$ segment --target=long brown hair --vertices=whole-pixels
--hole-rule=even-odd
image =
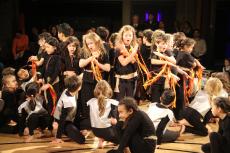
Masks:
[[[102,80],[98,82],[94,90],[94,95],[98,100],[99,112],[99,116],[102,116],[104,114],[105,110],[106,103],[105,99],[107,98],[111,98],[113,94],[112,90],[110,86],[107,82],[108,81]]]
[[[86,39],[89,39],[93,41],[98,48],[98,50],[100,53],[100,57],[104,56],[106,54],[106,50],[105,49],[102,41],[100,37],[94,32],[90,32],[84,35],[83,36],[83,41],[82,54],[80,54],[84,56],[83,57],[87,58],[91,56],[92,56],[91,52],[86,43]]]
[[[125,25],[119,30],[116,40],[116,49],[118,47],[119,49],[118,45],[119,47],[123,42],[123,36],[124,32],[131,31],[133,34],[133,38],[130,45],[134,47],[135,46],[137,45],[137,41],[135,29],[131,26],[129,25]]]

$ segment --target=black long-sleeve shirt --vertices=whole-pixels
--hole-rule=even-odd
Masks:
[[[44,77],[47,83],[53,84],[57,77],[60,75],[61,71],[61,57],[59,55],[51,54],[53,55],[48,55],[47,61],[45,61],[44,70]]]
[[[125,128],[124,127],[124,131],[120,140],[120,142],[118,150],[119,153],[123,153],[124,147],[125,149],[126,145],[127,147],[131,137],[135,134],[139,134],[142,138],[155,135],[156,134],[155,131],[154,125],[153,125],[151,120],[145,112],[141,111],[137,111],[137,112],[133,114],[133,115],[127,122],[127,124]]]
[[[74,71],[78,76],[81,72],[81,68],[79,66],[79,59],[78,57],[74,55],[75,56],[70,56],[67,50],[65,50],[65,54],[62,55],[62,58],[64,66],[64,71]]]
[[[219,129],[218,133],[223,136],[223,146],[228,147],[229,150],[230,148],[230,116],[227,115],[223,120],[220,120],[219,125]]]

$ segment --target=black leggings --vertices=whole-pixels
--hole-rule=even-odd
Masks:
[[[135,79],[123,80],[125,79],[120,79],[119,86],[119,93],[117,93],[117,95],[116,99],[119,101],[125,97],[134,97],[136,85],[136,81]]]
[[[160,103],[160,98],[164,90],[165,79],[164,77],[160,77],[160,79],[158,81],[151,85],[151,102],[155,103],[154,102]]]
[[[111,127],[113,126],[106,128],[92,128],[92,130],[95,136],[101,138],[102,138],[107,141],[113,142],[113,143],[117,144],[119,143],[118,138],[118,137],[115,127]]]
[[[131,152],[132,153],[154,153],[155,151],[156,144],[156,140],[148,139],[144,139],[139,135],[135,134],[137,135],[133,135],[130,140],[128,145]]]
[[[66,121],[64,127],[64,132],[69,138],[78,143],[81,144],[85,142],[85,137],[81,134],[79,129],[71,122],[70,121]]]
[[[205,128],[205,123],[203,123],[203,118],[201,114],[197,111],[194,109],[190,107],[186,107],[181,114],[182,118],[186,119],[193,127],[187,126],[186,125],[185,132],[187,132],[195,134],[202,136],[206,136],[208,135],[208,131],[206,127]]]
[[[229,153],[229,149],[230,147],[226,145],[227,143],[224,144],[224,141],[223,136],[218,133],[215,132],[211,133],[209,137],[210,141],[211,142],[203,145],[202,146],[201,148],[204,153]]]
[[[52,117],[48,114],[41,115],[39,114],[34,113],[30,115],[27,121],[27,125],[29,129],[29,134],[32,135],[34,134],[34,130],[39,127],[43,130],[47,127],[51,130],[52,128],[51,129],[52,125]]]

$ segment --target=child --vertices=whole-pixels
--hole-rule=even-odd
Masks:
[[[122,132],[120,141],[119,146],[117,150],[111,150],[107,153],[123,153],[125,147],[129,147],[130,151],[133,153],[153,153],[155,152],[156,142],[155,129],[153,124],[151,120],[146,113],[138,109],[138,107],[135,100],[134,99],[129,97],[125,97],[125,98],[121,100],[118,106],[119,118],[123,121],[119,121],[117,124],[117,128],[119,132]]]
[[[34,130],[39,127],[43,130],[47,127],[52,127],[51,124],[52,126],[51,118],[47,111],[43,108],[43,99],[40,95],[39,92],[40,88],[38,83],[34,82],[30,82],[26,87],[26,97],[27,95],[26,101],[21,104],[18,108],[19,120],[19,135],[22,136],[23,134],[24,128],[27,127],[29,128],[29,135],[26,139],[25,142],[30,142],[33,140],[34,136]]]
[[[229,59],[225,59],[224,62],[223,72],[229,73],[227,74],[230,75],[230,63]]]
[[[212,77],[208,79],[204,88],[204,90],[199,90],[194,99],[189,105],[189,107],[186,107],[181,113],[181,117],[184,118],[178,122],[186,126],[185,131],[186,132],[188,132],[199,135],[204,136],[208,135],[208,129],[210,129],[206,124],[208,123],[212,116],[210,111],[211,107],[211,99],[213,99],[213,97],[228,97],[228,93],[224,90],[223,85],[219,79]]]
[[[147,29],[143,31],[143,39],[142,37],[143,43],[140,48],[140,53],[143,58],[144,61],[149,71],[150,69],[151,61],[150,57],[151,51],[151,42],[153,31],[151,29]],[[139,100],[139,104],[140,104],[146,100],[146,99],[150,100],[149,96],[146,93],[146,91],[143,86],[143,77],[145,81],[147,79],[146,75],[143,75],[138,78],[138,85],[137,85],[138,87],[135,99],[138,100]]]
[[[54,117],[57,121],[58,119],[58,128],[55,140],[52,141],[52,143],[63,143],[62,139],[62,134],[64,133],[70,138],[76,142],[81,144],[85,142],[85,138],[80,132],[78,127],[75,126],[73,122],[74,122],[76,114],[77,114],[77,108],[78,106],[77,101],[78,93],[81,88],[81,86],[82,82],[81,82],[80,78],[75,75],[65,78],[65,86],[66,88],[63,92],[58,102],[57,106],[55,110]]]
[[[169,122],[174,123],[176,122],[173,112],[169,109],[172,105],[174,103],[172,103],[175,97],[175,93],[171,90],[169,89],[165,89],[160,99],[161,103],[151,103],[147,112],[148,115],[152,121],[156,130],[157,140],[157,144],[159,145],[163,142],[172,142],[176,140],[184,131],[184,126],[181,127],[180,131],[171,131],[167,129],[166,128]]]
[[[45,49],[47,53],[47,58],[44,62],[43,71],[43,77],[45,81],[45,84],[40,88],[45,91],[46,91],[45,94],[47,105],[47,109],[50,115],[54,107],[54,103],[56,103],[56,101],[53,101],[52,95],[49,93],[47,89],[52,85],[56,93],[58,99],[60,95],[61,90],[62,92],[61,85],[60,77],[61,73],[61,58],[58,54],[57,56],[58,42],[58,40],[57,39],[53,37],[49,37],[46,42],[45,45]]]
[[[4,75],[2,81],[3,85],[2,90],[2,99],[3,99],[5,104],[2,111],[0,115],[1,120],[0,121],[0,131],[4,133],[14,133],[18,131],[17,129],[18,115],[17,111],[18,107],[25,99],[25,94],[23,90],[22,90],[18,87],[18,83],[15,76],[11,74],[7,74],[9,75]]]
[[[111,67],[109,79],[109,83],[112,88],[112,90],[114,90],[115,82],[114,72],[115,68],[114,70],[115,60],[115,50],[116,52],[115,47],[115,43],[118,33],[112,33],[109,39],[110,48],[109,53],[109,59]]]
[[[116,44],[115,68],[116,85],[115,86],[114,92],[118,93],[117,94],[117,98],[116,99],[120,100],[126,96],[134,97],[136,87],[137,71],[137,64],[134,57],[135,56],[137,55],[138,47],[138,45],[136,37],[135,30],[132,26],[128,25],[124,25],[120,30],[117,37]]]
[[[80,100],[81,98],[81,104],[82,118],[87,119],[85,118],[89,119],[89,110],[86,103],[90,99],[94,97],[93,92],[97,82],[98,81],[103,78],[104,74],[103,71],[105,71],[109,72],[110,70],[109,58],[103,45],[102,41],[99,36],[95,33],[91,32],[83,36],[83,45],[82,52],[79,63],[80,68],[84,69],[83,72],[83,82],[81,91],[81,95]],[[96,74],[100,74],[102,78],[95,74],[96,71]],[[87,128],[90,128],[90,124],[89,127]]]
[[[117,109],[116,108],[118,104],[118,101],[111,99],[113,93],[111,88],[109,84],[104,80],[100,80],[97,84],[94,90],[94,94],[95,98],[90,99],[87,103],[87,104],[90,108],[90,118],[91,122],[92,130],[95,136],[99,137],[99,142],[98,146],[99,148],[103,148],[103,142],[104,140],[116,143],[118,143],[117,136],[114,129],[112,125],[117,122],[116,121],[116,114]]]
[[[178,46],[179,50],[176,59],[176,64],[181,67],[188,70],[188,72],[192,70],[194,68],[199,66],[199,67],[203,68],[203,67],[199,62],[199,61],[194,58],[191,54],[192,51],[196,41],[190,38],[186,38],[182,40],[181,39],[180,44],[178,41]],[[176,107],[174,110],[175,117],[179,120],[180,118],[181,120],[179,113],[184,109],[186,104],[188,103],[188,99],[189,97],[187,93],[187,83],[188,80],[182,75],[178,75],[180,79],[178,82],[178,86],[177,84],[176,89],[177,96],[176,94],[177,100]],[[185,86],[186,88],[184,88]]]
[[[160,30],[157,30],[153,32],[152,40],[152,44],[151,61],[151,70],[155,73],[153,74],[158,74],[162,69],[165,64],[169,64],[167,65],[172,66],[177,63],[172,53],[172,51],[168,50],[167,49],[168,45],[169,37],[166,36],[165,33]],[[160,97],[162,94],[164,90],[165,82],[165,78],[162,74],[162,76],[160,76],[158,80],[151,85],[151,101],[154,102],[160,102]]]
[[[209,137],[210,143],[209,143],[202,145],[202,151],[205,153],[228,153],[230,149],[230,115],[229,117],[230,109],[230,103],[228,98],[218,97],[219,98],[215,98],[212,103],[212,114],[220,119],[219,124],[219,128],[218,132],[214,132],[210,133]]]
[[[38,43],[40,47],[38,52],[37,56],[33,56],[29,57],[28,61],[35,61],[36,65],[39,67],[43,65],[44,61],[47,56],[47,54],[45,50],[45,45],[46,41],[50,36],[51,38],[51,34],[47,32],[45,32],[41,33],[38,37],[39,38]]]
[[[75,74],[79,75],[81,72],[78,62],[79,58],[80,50],[80,44],[79,40],[75,37],[74,36],[70,36],[67,40],[66,42],[66,46],[67,46],[63,52],[62,56],[64,63],[64,70],[63,75],[66,76],[70,76]]]
[[[21,68],[20,68],[17,73],[19,86],[25,91],[25,89],[26,85],[30,83],[35,81],[35,77],[37,76],[32,76],[30,79],[30,75],[27,69]]]

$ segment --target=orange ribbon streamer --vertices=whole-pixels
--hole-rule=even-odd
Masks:
[[[52,85],[50,84],[49,83],[49,88],[48,88],[51,95],[53,104],[53,108],[51,114],[52,115],[53,115],[56,107],[57,96],[55,91]]]
[[[93,74],[96,80],[98,81],[102,80],[102,76],[99,68],[96,64],[95,66],[93,62],[91,62],[91,68],[93,72]]]

